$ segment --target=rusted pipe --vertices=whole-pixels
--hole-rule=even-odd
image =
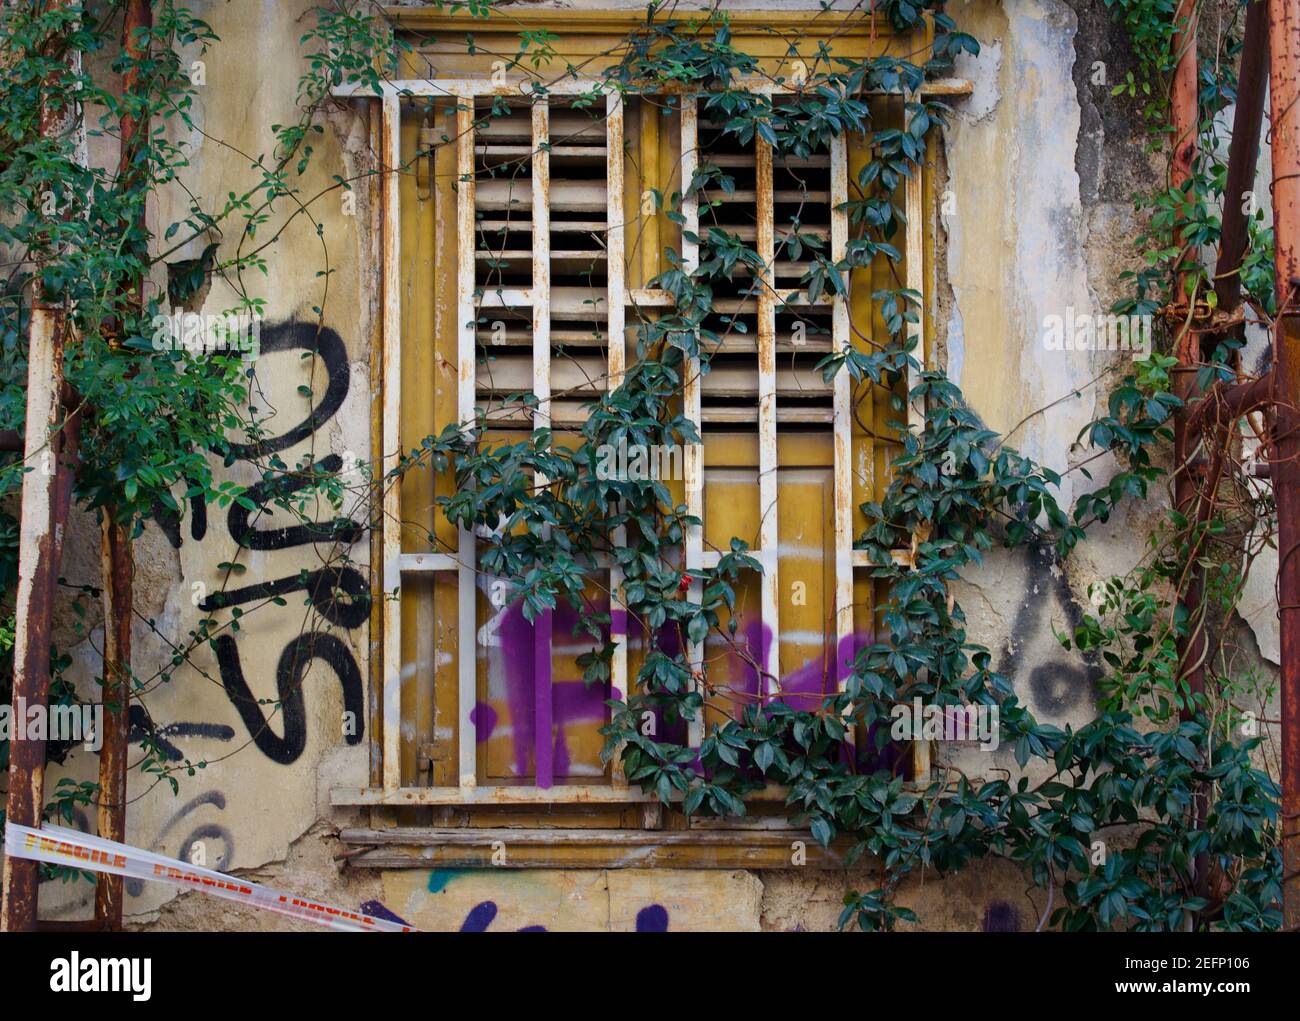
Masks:
[[[97,828],[100,837],[124,843],[128,756],[129,708],[131,689],[131,641],[133,562],[131,539],[128,528],[113,519],[106,508],[102,513],[101,552],[102,594],[104,609],[103,681],[102,698],[104,705],[102,742],[99,753],[99,790],[97,810]],[[120,930],[122,925],[123,878],[102,873],[96,877],[95,917],[103,929]]]
[[[1275,278],[1279,310],[1274,333],[1275,425],[1276,443],[1272,461],[1278,521],[1279,577],[1278,584],[1281,643],[1281,754],[1283,882],[1283,928],[1300,929],[1300,555],[1300,413],[1300,322],[1295,281],[1300,275],[1300,64],[1300,6],[1293,0],[1269,0],[1271,143],[1275,245]]]
[[[1177,60],[1171,88],[1171,122],[1173,137],[1170,171],[1170,188],[1179,192],[1191,181],[1196,150],[1197,126],[1197,80],[1196,9],[1194,0],[1181,0],[1174,16],[1176,29],[1172,44]],[[1173,374],[1174,390],[1186,406],[1175,418],[1175,507],[1190,518],[1190,503],[1195,497],[1196,488],[1190,473],[1190,456],[1192,445],[1186,431],[1187,406],[1192,403],[1196,364],[1200,362],[1199,336],[1188,324],[1181,327],[1174,344],[1174,352],[1178,360],[1178,370]],[[1173,287],[1175,306],[1186,307],[1188,300],[1187,274],[1176,269]],[[1188,243],[1181,230],[1175,239],[1180,251],[1179,266],[1189,257]]]
[[[1170,188],[1180,191],[1192,177],[1197,148],[1198,119],[1197,114],[1198,83],[1197,78],[1197,17],[1196,0],[1180,0],[1174,16],[1176,29],[1172,42],[1173,52],[1177,59],[1171,87],[1171,124],[1173,131],[1173,145],[1170,170]],[[1175,303],[1182,306],[1187,305],[1188,295],[1185,274],[1178,273],[1175,283]],[[1181,231],[1176,240],[1180,250],[1180,263],[1196,255]],[[1178,339],[1181,346],[1196,339],[1189,329]],[[1193,360],[1180,352],[1180,362],[1185,364]]]
[[[1189,438],[1195,438],[1205,431],[1270,405],[1273,399],[1273,380],[1271,374],[1251,380],[1227,385],[1216,382],[1190,410],[1186,417],[1186,427]]]
[[[20,541],[14,653],[13,699],[23,699],[28,706],[48,705],[53,605],[73,470],[70,460],[75,454],[75,417],[63,415],[63,355],[70,324],[66,308],[39,291],[34,297],[29,322],[28,365],[24,443],[24,461],[34,469],[24,474],[20,507]],[[45,740],[11,735],[6,814],[9,822],[39,827],[44,804]],[[0,890],[0,931],[32,931],[36,925],[38,863],[24,859],[7,860]],[[44,139],[64,137],[76,125],[78,114],[74,106],[55,100],[51,86],[62,74],[79,69],[79,53],[63,50],[60,36],[46,40],[46,51],[63,57],[43,84],[38,128]],[[34,252],[38,278],[50,252]],[[51,0],[50,8],[67,8],[71,0]]]
[[[102,742],[99,754],[99,792],[97,823],[99,836],[119,842],[125,842],[129,720],[131,688],[131,625],[133,606],[133,553],[129,527],[115,520],[110,507],[102,511],[101,555],[104,611],[103,700],[105,707]],[[135,186],[141,175],[137,163],[144,140],[148,137],[149,121],[125,112],[120,120],[119,188],[125,191]],[[149,49],[148,30],[152,25],[151,0],[129,0],[123,17],[122,49],[133,65],[146,61]],[[96,879],[95,917],[102,929],[121,930],[123,906],[123,877],[102,873]],[[138,316],[142,307],[143,291],[142,280],[129,281],[125,304]],[[139,68],[131,65],[123,76],[122,93],[128,98],[139,89]],[[140,247],[146,234],[145,209],[141,207],[139,219]]]
[[[1177,60],[1171,91],[1171,121],[1174,142],[1171,159],[1170,184],[1174,190],[1182,190],[1191,179],[1196,150],[1197,119],[1197,81],[1196,10],[1194,0],[1181,0],[1175,15],[1176,30],[1172,43]],[[1201,358],[1199,334],[1185,324],[1175,339],[1174,350],[1179,365],[1173,374],[1175,392],[1185,404],[1174,419],[1174,506],[1188,520],[1196,518],[1197,481],[1193,474],[1192,455],[1197,444],[1186,426],[1195,395],[1195,379]],[[1204,691],[1204,670],[1205,635],[1203,628],[1196,628],[1179,640],[1180,676],[1185,677],[1193,696]],[[1202,571],[1192,562],[1182,600],[1190,619],[1194,618],[1203,593]],[[1174,287],[1175,305],[1186,306],[1188,299],[1187,274],[1176,272]],[[1176,240],[1181,252],[1180,263],[1188,257],[1187,242],[1181,231]],[[1189,706],[1182,713],[1184,720],[1193,715]]]
[[[1172,42],[1176,63],[1170,94],[1173,143],[1170,171],[1170,188],[1180,193],[1192,179],[1197,147],[1198,118],[1197,13],[1195,0],[1181,0],[1174,15],[1175,31]],[[1174,392],[1184,404],[1174,416],[1174,464],[1173,493],[1174,507],[1189,521],[1199,522],[1203,507],[1198,504],[1198,479],[1193,473],[1196,441],[1187,428],[1188,415],[1197,395],[1196,379],[1201,361],[1201,335],[1186,322],[1180,325],[1172,347],[1178,364],[1172,375]],[[1189,630],[1177,640],[1179,676],[1187,685],[1189,694],[1179,716],[1186,721],[1195,714],[1195,702],[1205,689],[1204,665],[1209,644],[1203,616],[1204,574],[1190,545],[1185,582],[1179,598]],[[1190,297],[1188,274],[1180,270],[1186,261],[1196,259],[1195,247],[1181,230],[1174,240],[1179,253],[1173,285],[1174,305],[1188,308]],[[1193,878],[1199,895],[1208,891],[1209,859],[1204,853],[1195,857]],[[1208,813],[1207,791],[1202,783],[1194,792],[1193,807],[1196,828],[1202,828]]]
[[[1246,197],[1254,188],[1268,75],[1268,31],[1267,8],[1263,2],[1248,3],[1223,205],[1220,246],[1214,282],[1218,310],[1228,312],[1237,308],[1241,299],[1240,267],[1247,247],[1249,214],[1246,207],[1255,208],[1255,202],[1247,203]]]
[[[20,510],[19,572],[16,604],[13,703],[45,707],[48,702],[52,608],[59,561],[58,539],[63,529],[57,513],[60,502],[57,483],[63,450],[61,384],[67,316],[62,309],[37,304],[32,307],[29,330],[28,379],[25,431],[25,461],[37,469],[24,474]],[[45,739],[29,739],[21,729],[10,736],[6,821],[28,826],[39,826],[44,803]],[[9,858],[4,865],[0,927],[3,931],[32,931],[35,925],[39,865],[32,860]]]

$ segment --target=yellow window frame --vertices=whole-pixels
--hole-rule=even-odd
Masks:
[[[389,12],[403,32],[432,33],[436,42],[404,56],[406,79],[386,84],[377,96],[352,86],[335,92],[371,103],[372,138],[380,169],[373,192],[382,313],[375,345],[373,439],[386,475],[413,441],[472,415],[475,400],[474,247],[455,244],[474,230],[474,99],[482,96],[522,94],[527,81],[514,66],[505,82],[493,63],[516,55],[519,31],[544,28],[559,34],[564,60],[589,68],[617,61],[618,43],[644,16],[642,12],[527,11],[496,13],[489,21],[421,9],[393,8]],[[403,487],[449,496],[448,479],[418,468],[383,493],[383,526],[372,538],[371,777],[366,788],[334,788],[330,797],[335,806],[371,806],[375,821],[424,823],[469,824],[476,838],[437,843],[440,863],[480,863],[492,832],[479,809],[505,805],[524,813],[512,822],[658,829],[665,821],[655,797],[629,786],[616,767],[605,783],[553,785],[482,783],[472,712],[479,690],[477,657],[458,657],[453,684],[438,654],[478,628],[471,537],[456,533],[426,499],[402,502]],[[865,555],[852,549],[852,537],[867,525],[858,505],[881,497],[891,451],[851,415],[849,381],[842,372],[835,380],[831,461],[836,481],[833,505],[836,640],[853,636],[855,609],[873,605]],[[735,47],[760,58],[765,78],[749,83],[754,90],[782,92],[770,79],[790,75],[794,60],[814,62],[819,44],[852,58],[920,52],[933,40],[932,25],[918,38],[893,35],[885,23],[846,22],[836,12],[749,12],[729,15]],[[612,255],[625,248],[622,209],[653,178],[688,181],[693,173],[693,103],[682,103],[680,145],[644,121],[624,139],[624,103],[612,93],[606,97],[609,132],[608,247]],[[905,182],[904,284],[926,296],[920,331],[928,364],[934,244],[932,152],[922,173]],[[777,505],[777,464],[792,461],[776,435],[771,294],[764,289],[759,319],[760,375],[758,457],[760,509]],[[651,305],[663,299],[645,286],[658,273],[662,244],[674,239],[690,267],[694,249],[661,211],[648,218],[632,262],[609,258],[609,293],[624,290],[628,302]],[[835,299],[834,345],[850,340],[850,321],[869,336],[886,333],[870,293],[892,283],[873,270],[854,270],[850,301]],[[765,843],[748,832],[734,853],[719,852],[718,821],[703,821],[659,847],[706,843],[713,862],[755,864],[754,854],[784,863],[790,834]],[[429,146],[430,134],[402,108],[414,98],[446,105],[456,143],[436,147],[423,180],[416,154]],[[776,514],[761,514],[759,553],[771,580],[763,583],[764,620],[776,618]],[[839,139],[833,160],[832,209],[849,197],[849,184],[867,156],[861,146]],[[706,451],[688,450],[684,497],[701,518]],[[591,89],[541,68],[535,75],[554,98]],[[846,215],[832,211],[831,257],[842,258],[848,234]],[[688,538],[687,567],[709,566],[701,528]],[[441,554],[403,533],[404,520],[458,552]],[[609,377],[615,386],[623,369],[621,345],[609,344]],[[890,394],[878,387],[870,401],[877,422],[885,422]],[[609,302],[608,335],[621,333],[624,303]],[[546,101],[534,104],[535,138],[545,137]],[[614,663],[625,692],[629,668],[625,641]],[[771,224],[757,239],[759,254],[772,264]],[[759,141],[758,173],[771,179],[771,152]],[[684,398],[698,419],[700,394],[696,375]],[[418,214],[422,190],[435,196],[434,217]],[[432,289],[412,289],[412,271],[431,273]],[[777,808],[785,793],[772,787],[755,798]],[[456,572],[456,593],[434,581],[443,572]],[[637,150],[633,173],[623,161],[624,143]],[[549,375],[535,358],[535,384],[546,386]],[[769,671],[779,673],[780,641],[775,641]],[[925,749],[917,745],[915,769],[928,769]],[[391,851],[368,852],[377,864],[391,863]],[[688,201],[683,207],[689,227],[699,221]],[[466,53],[465,33],[474,34],[477,54]],[[370,842],[376,833],[365,830],[353,842]],[[411,337],[433,337],[433,343],[410,343]],[[420,679],[432,662],[436,677]],[[455,302],[433,300],[454,293]]]

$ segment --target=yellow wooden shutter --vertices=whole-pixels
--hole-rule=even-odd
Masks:
[[[737,145],[702,103],[663,96],[587,96],[630,21],[549,10],[520,16],[560,32],[560,54],[590,77],[556,79],[563,63],[535,71],[550,87],[544,100],[523,99],[519,66],[493,78],[493,62],[516,51],[521,22],[414,13],[412,27],[435,32],[435,40],[409,56],[406,80],[375,102],[381,157],[404,172],[385,176],[385,355],[375,441],[388,459],[484,407],[493,420],[486,442],[511,442],[548,423],[572,446],[585,409],[634,356],[636,325],[667,304],[652,286],[671,248],[692,268],[699,256],[662,204],[646,211],[646,194],[681,192],[702,160],[734,175],[737,190],[682,205],[689,231],[724,230],[757,247],[766,268],[764,286],[754,295],[747,275],[720,289],[713,328],[725,336],[704,375],[688,374],[684,407],[701,425],[704,449],[688,449],[674,495],[704,519],[685,547],[688,567],[708,566],[735,535],[749,542],[766,569],[738,590],[738,653],[716,638],[689,653],[716,689],[705,726],[757,698],[784,697],[804,709],[841,681],[854,648],[874,635],[872,583],[850,542],[866,526],[858,505],[883,495],[891,451],[889,392],[854,392],[844,372],[828,385],[813,367],[825,353],[850,342],[864,351],[887,336],[871,293],[904,285],[926,292],[929,219],[921,180],[907,184],[907,236],[891,239],[907,258],[900,271],[883,260],[852,274],[850,300],[823,295],[812,305],[798,289],[806,259],[792,258],[783,241],[794,220],[841,258],[850,232],[841,204],[856,195],[856,174],[867,158],[860,137],[804,161],[782,160],[761,141]],[[510,583],[475,572],[475,540],[446,522],[433,501],[454,491],[453,476],[418,467],[392,491],[377,565],[386,600],[376,616],[374,698],[378,755],[371,788],[334,791],[335,803],[397,806],[534,805],[608,806],[576,818],[606,826],[630,819],[626,807],[648,799],[598,759],[609,691],[584,689],[574,658],[586,645],[571,638],[571,611],[557,611],[549,626],[550,686],[538,683],[546,638],[500,599]],[[736,47],[763,56],[768,75],[789,74],[788,43],[768,30],[784,16],[768,12],[733,23]],[[832,48],[858,57],[911,46],[881,28],[875,39],[860,29],[835,39]],[[612,686],[623,693],[636,676],[645,641],[633,634],[616,661]],[[877,128],[902,125],[902,100],[881,96],[872,101]],[[535,415],[501,414],[505,396],[531,390],[541,399]],[[808,61],[836,29],[832,18],[801,38]],[[465,53],[465,32],[474,32],[477,54]],[[677,736],[698,745],[698,725]]]

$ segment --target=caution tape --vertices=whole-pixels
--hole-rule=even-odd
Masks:
[[[165,882],[342,931],[415,932],[415,927],[358,912],[338,908],[295,895],[281,893],[248,881],[131,846],[72,830],[46,824],[40,830],[8,822],[5,828],[5,852],[7,856],[140,879]]]

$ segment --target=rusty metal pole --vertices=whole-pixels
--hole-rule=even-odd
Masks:
[[[1191,178],[1197,147],[1197,90],[1196,9],[1194,0],[1181,0],[1175,15],[1175,24],[1179,26],[1173,40],[1174,52],[1178,57],[1171,90],[1171,124],[1173,131],[1173,147],[1170,172],[1170,187],[1181,190]],[[1197,495],[1191,457],[1196,444],[1187,427],[1187,419],[1194,394],[1197,367],[1201,360],[1199,334],[1192,330],[1186,313],[1189,297],[1186,274],[1178,271],[1174,284],[1173,307],[1181,313],[1173,319],[1179,332],[1175,338],[1174,353],[1179,361],[1174,376],[1176,394],[1185,402],[1174,421],[1174,506],[1189,519]],[[1197,616],[1202,590],[1200,572],[1192,566],[1182,600],[1190,612],[1190,632],[1180,643],[1180,674],[1185,676],[1193,693],[1204,690],[1203,664],[1205,643],[1203,623]],[[1175,243],[1183,251],[1179,262],[1196,256],[1186,251],[1187,241],[1180,231]],[[1192,715],[1184,709],[1184,718]]]
[[[36,302],[30,313],[25,463],[37,469],[24,475],[21,498],[19,565],[14,653],[13,707],[23,717],[29,707],[48,704],[53,597],[58,574],[56,533],[63,525],[56,518],[56,452],[60,447],[63,354],[66,316],[63,310]],[[23,825],[39,827],[44,797],[45,739],[30,740],[17,728],[10,736],[6,820]],[[38,869],[35,861],[10,858],[5,863],[0,931],[29,931],[35,929]]]
[[[76,428],[72,415],[65,421],[63,413],[63,354],[69,326],[67,310],[40,289],[40,270],[45,253],[37,253],[35,283],[29,327],[24,463],[33,470],[24,475],[20,507],[20,539],[14,658],[13,702],[16,711],[48,704],[52,615],[64,523],[68,510],[75,438],[68,427]],[[11,734],[6,820],[31,827],[40,825],[44,797],[45,739],[29,740],[24,733]],[[0,896],[0,931],[30,931],[36,927],[38,864],[27,859],[6,860]],[[65,137],[76,124],[76,107],[54,99],[48,78],[42,91],[39,129],[43,138]],[[79,67],[78,53],[68,52],[62,68],[76,71]],[[48,40],[52,52],[57,53],[61,39]],[[69,7],[69,0],[52,0],[52,6]],[[51,79],[64,72],[54,70]]]
[[[1240,269],[1248,244],[1248,230],[1247,193],[1254,190],[1269,72],[1268,11],[1266,0],[1256,0],[1248,5],[1222,212],[1220,246],[1215,271],[1216,312],[1221,324],[1220,331],[1242,336],[1245,322],[1232,322],[1241,304],[1242,287]],[[1239,418],[1258,409],[1271,416],[1272,378],[1267,376],[1227,385],[1216,384],[1190,414],[1187,423],[1188,436],[1194,439],[1207,423]]]
[[[1254,190],[1268,75],[1268,10],[1263,2],[1251,2],[1247,10],[1225,188],[1220,247],[1214,284],[1217,298],[1217,308],[1222,312],[1232,312],[1240,305],[1242,288],[1239,270],[1247,247],[1248,236],[1247,193]]]
[[[1227,172],[1219,252],[1215,268],[1214,285],[1219,323],[1233,323],[1232,314],[1240,307],[1242,290],[1239,270],[1249,241],[1246,193],[1254,187],[1268,72],[1268,13],[1264,3],[1252,3],[1247,10],[1242,56]],[[1214,493],[1225,461],[1220,445],[1232,436],[1226,422],[1202,435],[1194,423],[1200,415],[1189,407],[1175,417],[1177,461],[1176,505],[1185,515],[1199,495],[1195,523],[1202,527],[1213,516],[1213,499],[1205,499],[1197,490],[1197,478],[1187,456],[1202,442],[1206,443],[1211,471],[1200,480],[1206,493]],[[1191,568],[1184,600],[1196,623],[1180,648],[1180,673],[1185,674],[1193,691],[1204,690],[1204,665],[1210,645],[1204,619],[1194,617],[1204,594],[1203,570]],[[1188,329],[1180,336],[1178,345],[1181,397],[1189,403],[1199,396],[1194,390],[1195,366],[1207,358],[1200,334]],[[1186,181],[1195,147],[1177,147],[1175,154],[1177,181]],[[1195,115],[1194,96],[1187,93],[1185,83],[1179,90],[1176,122]],[[1177,281],[1177,301],[1181,306],[1188,298],[1182,275]],[[1188,560],[1199,558],[1203,538],[1194,540]],[[1219,326],[1218,334],[1242,332],[1242,324]],[[1217,334],[1207,328],[1202,333],[1208,338]]]
[[[133,608],[133,554],[129,528],[114,519],[111,508],[102,509],[101,565],[104,610],[103,699],[105,704],[104,729],[99,756],[99,795],[96,830],[101,837],[120,842],[125,842],[129,719],[131,688],[131,627]],[[140,177],[136,162],[149,128],[149,119],[140,120],[128,110],[120,119],[119,188],[130,189]],[[151,0],[129,0],[123,18],[122,49],[136,63],[146,60],[150,44],[144,31],[152,26]],[[96,880],[95,919],[103,929],[120,930],[123,922],[123,877],[100,873]],[[123,76],[122,95],[129,98],[139,87],[139,68],[132,65]],[[131,282],[127,303],[138,315],[143,301],[142,279]],[[145,211],[142,207],[138,224],[141,240],[146,236]]]
[[[102,699],[105,707],[102,738],[99,754],[99,790],[97,814],[97,831],[99,836],[119,842],[125,841],[126,778],[128,759],[129,706],[131,690],[131,641],[133,561],[129,530],[113,519],[106,507],[102,512],[101,563],[104,612],[103,679]],[[95,917],[103,929],[118,930],[122,927],[123,895],[123,877],[102,873],[96,876]]]
[[[1197,480],[1192,459],[1198,443],[1188,427],[1188,418],[1196,393],[1196,378],[1202,358],[1199,333],[1193,330],[1187,274],[1176,269],[1173,291],[1174,322],[1177,330],[1173,350],[1178,363],[1173,372],[1174,391],[1184,404],[1174,417],[1174,508],[1199,527]],[[1197,20],[1196,0],[1180,0],[1174,16],[1176,28],[1172,43],[1176,61],[1170,97],[1173,144],[1170,173],[1170,187],[1181,191],[1192,178],[1197,149],[1198,115]],[[1185,721],[1195,715],[1190,700],[1205,691],[1204,665],[1208,648],[1204,611],[1204,575],[1193,552],[1187,557],[1187,575],[1179,600],[1186,611],[1188,633],[1178,639],[1179,676],[1189,688],[1189,701],[1180,714]],[[1208,891],[1209,855],[1201,854],[1195,857],[1193,878],[1197,892],[1203,895]],[[1202,784],[1195,792],[1193,803],[1195,825],[1199,830],[1208,814],[1208,794]],[[1180,252],[1179,263],[1196,259],[1196,253],[1181,230],[1174,241]]]
[[[1177,59],[1171,87],[1171,124],[1173,131],[1173,145],[1170,170],[1170,187],[1179,190],[1190,180],[1196,155],[1198,122],[1197,111],[1197,13],[1195,0],[1181,0],[1174,16],[1176,29],[1172,42],[1173,52]],[[1184,274],[1179,273],[1175,282],[1175,302],[1184,304],[1188,297]],[[1176,348],[1180,349],[1189,345],[1186,333],[1179,337]],[[1176,240],[1180,246],[1186,247],[1186,240],[1181,232]]]
[[[1300,554],[1300,409],[1300,309],[1296,309],[1300,280],[1300,24],[1300,6],[1293,0],[1269,0],[1271,131],[1274,224],[1276,253],[1275,276],[1279,307],[1274,340],[1275,449],[1273,453],[1273,488],[1278,516],[1279,577],[1278,582],[1281,643],[1281,770],[1283,833],[1283,928],[1293,930],[1300,928]]]

